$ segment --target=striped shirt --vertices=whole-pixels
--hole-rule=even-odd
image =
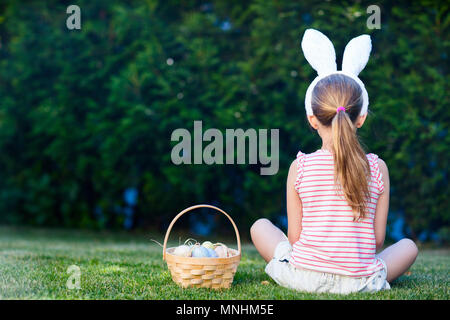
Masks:
[[[297,155],[297,177],[295,183],[295,188],[302,202],[302,230],[299,240],[294,243],[290,263],[297,267],[319,271],[355,277],[366,277],[383,268],[382,262],[375,256],[376,250],[374,227],[374,220],[377,202],[380,195],[384,189],[382,178],[378,163],[378,156],[374,154],[367,154],[371,172],[371,178],[369,184],[370,198],[368,200],[365,218],[358,221],[353,221],[353,213],[341,190],[337,190],[334,180],[334,163],[332,153],[326,150],[319,150],[310,154],[305,154],[300,151]]]

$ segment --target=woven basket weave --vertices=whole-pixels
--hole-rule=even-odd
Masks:
[[[232,218],[224,211],[216,207],[209,205],[196,205],[186,209],[181,212],[174,218],[169,226],[165,236],[163,248],[163,260],[165,260],[171,273],[173,281],[183,287],[203,287],[216,289],[225,288],[230,288],[233,279],[241,258],[241,246],[239,232]],[[230,249],[234,253],[231,257],[223,258],[213,258],[207,257],[203,258],[191,257],[184,257],[173,255],[174,248],[166,248],[169,235],[174,223],[184,214],[198,208],[209,208],[217,210],[226,216],[231,222],[236,234],[238,250]]]

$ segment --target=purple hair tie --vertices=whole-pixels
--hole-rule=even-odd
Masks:
[[[346,109],[344,109],[346,108],[341,106],[337,108],[337,112],[342,111],[344,111],[344,113]]]

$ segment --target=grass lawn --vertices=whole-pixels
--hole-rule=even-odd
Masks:
[[[420,253],[410,272],[391,284],[392,289],[374,294],[354,294],[346,295],[302,293],[279,287],[264,272],[265,264],[251,244],[243,244],[243,255],[231,289],[217,291],[205,289],[181,289],[172,280],[166,265],[162,260],[162,248],[150,241],[150,237],[162,242],[163,235],[134,235],[99,232],[50,230],[6,227],[0,227],[0,299],[7,299],[444,299],[449,300],[450,264],[450,249],[429,249],[419,248]],[[67,270],[70,265],[77,265],[81,272],[81,288],[69,290],[66,285],[70,275]]]

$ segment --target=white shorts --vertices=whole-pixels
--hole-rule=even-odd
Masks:
[[[291,257],[292,247],[288,241],[283,241],[278,244],[275,251],[274,257],[266,266],[265,271],[275,282],[284,287],[300,291],[320,293],[327,292],[331,293],[346,294],[354,292],[376,292],[382,290],[389,290],[390,286],[386,279],[387,273],[387,268],[385,262],[380,259],[383,264],[384,268],[376,272],[372,276],[358,278],[335,274],[299,268],[289,263],[290,255]]]

